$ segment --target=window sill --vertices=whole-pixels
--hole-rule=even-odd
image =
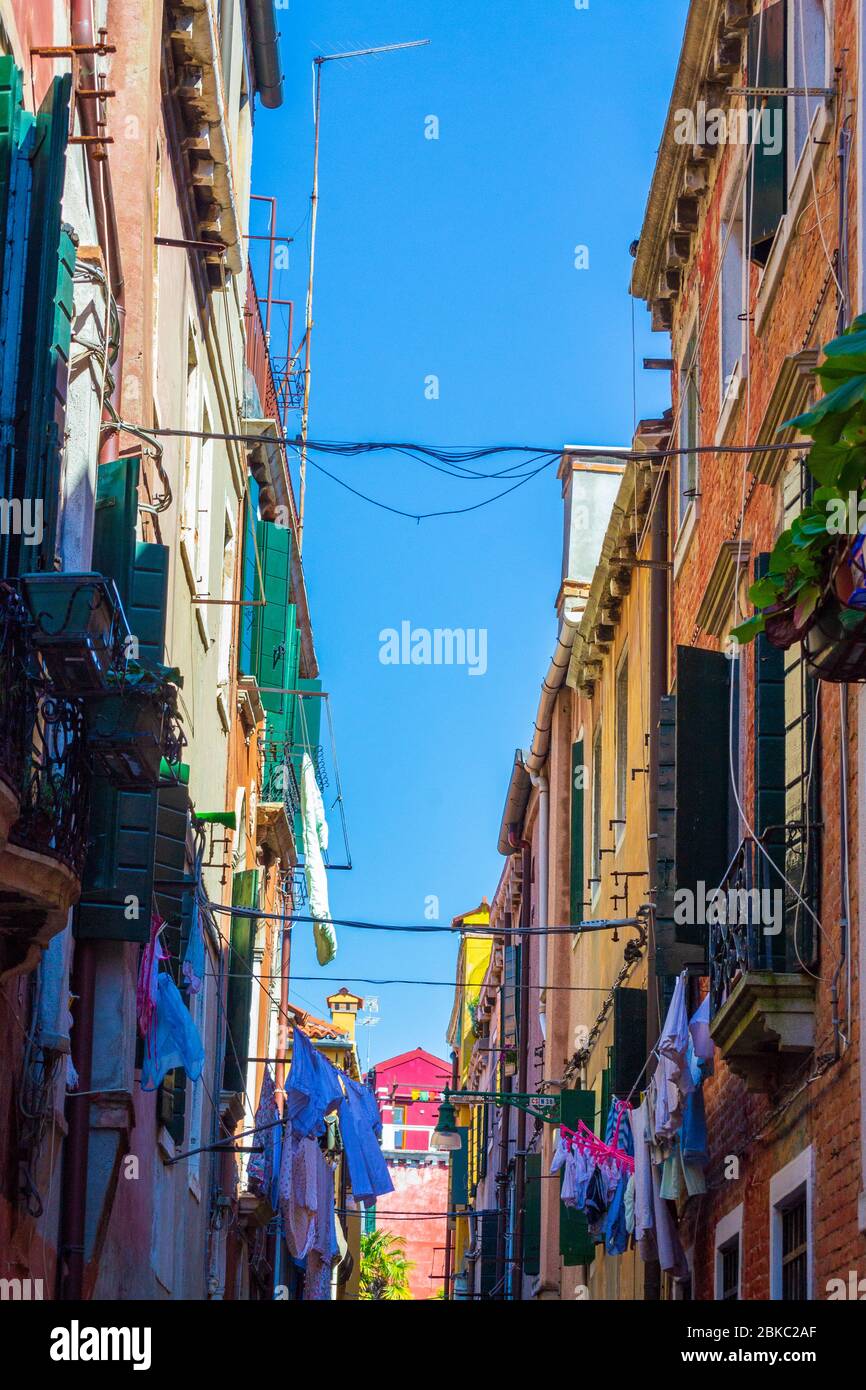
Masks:
[[[680,522],[673,558],[673,578],[677,577],[690,547],[695,530],[698,517],[698,499],[691,499],[685,513]]]
[[[224,689],[220,688],[217,693],[216,702],[218,712],[220,720],[226,733],[228,733],[230,728],[230,719]]]
[[[780,223],[760,282],[754,313],[754,329],[756,338],[761,336],[784,273],[788,252],[798,221],[812,191],[812,164],[814,159],[816,178],[821,161],[821,153],[825,146],[817,145],[818,141],[825,139],[832,126],[830,106],[824,101],[814,112],[807,140],[802,152],[791,184],[786,212]],[[813,152],[810,158],[810,144]]]
[[[738,407],[744,379],[743,372],[743,359],[741,358],[736,365],[722,403],[713,444],[718,446],[725,442]]]

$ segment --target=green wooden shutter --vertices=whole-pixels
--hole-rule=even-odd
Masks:
[[[239,654],[239,670],[242,675],[257,675],[256,652],[260,608],[252,605],[261,598],[256,561],[257,525],[256,513],[258,500],[258,485],[252,476],[248,481],[249,490],[244,505],[244,521],[242,569],[242,597],[245,605],[241,608]]]
[[[614,1033],[612,1093],[623,1100],[630,1095],[646,1063],[647,1057],[647,994],[645,989],[621,987],[615,988],[613,1017]]]
[[[323,700],[314,694],[311,698],[296,700],[296,705],[293,742],[300,744],[305,744],[314,750],[321,742],[321,732]],[[295,687],[302,691],[321,692],[323,682],[319,679],[307,679],[298,678]],[[300,655],[300,634],[296,632],[298,651]]]
[[[136,553],[136,534],[140,457],[130,456],[99,465],[97,472],[97,489],[96,493],[92,561],[94,569],[114,580],[124,606],[129,604],[132,593]]]
[[[158,807],[158,791],[118,791],[104,779],[95,777],[92,784],[90,846],[82,880],[82,893],[76,916],[77,937],[146,942],[149,938],[152,905]],[[167,607],[168,548],[157,544],[136,542],[127,613],[131,631],[139,638],[141,657],[162,661]],[[104,559],[115,554],[121,578],[125,572],[124,547],[120,538],[122,517],[130,524],[129,510],[134,506],[131,484],[132,468],[126,478],[106,478],[104,498],[125,499],[115,507],[107,505],[96,512],[94,550]],[[134,897],[138,905],[138,917],[129,917],[128,897]]]
[[[464,1207],[468,1204],[469,1142],[469,1127],[458,1126],[457,1131],[460,1135],[462,1141],[460,1147],[450,1152],[450,1187],[449,1210],[454,1210]]]
[[[572,745],[571,826],[570,884],[570,925],[580,924],[584,919],[584,802],[585,792],[583,783],[584,755],[584,744],[582,739]]]
[[[747,196],[752,204],[747,222],[751,229],[751,259],[761,265],[766,263],[775,233],[787,207],[787,99],[783,96],[753,97],[749,103],[758,121],[763,103],[773,130],[782,129],[783,135],[780,148],[774,154],[760,135],[754,145],[752,174],[747,181]],[[748,86],[784,88],[787,84],[786,29],[786,0],[777,0],[750,20],[748,36]]]
[[[237,916],[232,918],[228,959],[229,977],[227,995],[226,1018],[227,1031],[224,1068],[224,1090],[237,1093],[243,1092],[246,1085],[246,1068],[249,1051],[253,980],[252,976],[257,919]],[[252,908],[258,907],[259,871],[254,869],[234,873],[232,889],[232,906]]]
[[[568,1267],[592,1263],[595,1253],[595,1245],[589,1234],[586,1213],[564,1205],[560,1201],[559,1248],[564,1265]],[[560,1094],[560,1113],[562,1123],[571,1129],[576,1129],[580,1120],[595,1133],[595,1092],[582,1090],[566,1090]],[[560,1172],[560,1187],[564,1175]]]
[[[155,850],[155,903],[159,913],[169,927],[168,944],[173,956],[178,958],[183,946],[181,931],[184,913],[184,898],[188,886],[186,882],[186,841],[190,805],[188,788],[182,785],[161,788],[157,794],[157,816]],[[180,981],[180,970],[175,973],[176,982]]]
[[[520,945],[506,945],[504,949],[503,974],[503,985],[501,995],[502,1034],[503,1058],[503,1076],[513,1077],[516,1070],[516,1050],[518,1045],[519,1017],[517,994],[517,987],[520,976]]]
[[[602,1071],[601,1079],[600,1112],[598,1118],[598,1125],[597,1132],[600,1138],[604,1138],[612,1095],[612,1076],[610,1064]],[[612,1049],[608,1048],[608,1062],[610,1062]]]
[[[709,892],[721,882],[730,861],[728,833],[729,784],[730,660],[722,653],[680,646],[677,651],[676,853],[676,886],[697,892],[697,883],[703,880]],[[676,926],[677,941],[706,948],[707,926]]]
[[[69,121],[71,74],[53,79],[37,115],[31,159],[31,183],[24,318],[19,375],[17,461],[14,497],[42,499],[44,531],[40,547],[22,547],[18,536],[12,548],[28,569],[53,569],[61,470],[61,458],[73,310],[73,279],[75,264],[75,244],[69,230],[60,225]]]
[[[729,715],[731,662],[722,653],[681,646],[677,647],[677,695],[662,698],[659,725],[657,780],[658,794],[658,836],[656,842],[656,923],[655,966],[657,975],[675,975],[688,966],[706,974],[707,930],[706,924],[679,924],[674,921],[675,890],[687,889],[697,897],[699,881],[707,885],[706,892],[720,885],[730,861],[729,822]]]
[[[522,1267],[524,1272],[531,1276],[537,1276],[540,1271],[541,1221],[541,1155],[535,1153],[527,1155],[525,1162],[525,1194]]]
[[[485,1212],[479,1216],[480,1230],[479,1287],[480,1298],[490,1299],[494,1291],[497,1277],[497,1261],[499,1218],[498,1212]]]
[[[156,543],[136,542],[132,587],[126,610],[130,631],[138,638],[140,659],[161,664],[164,658],[168,584],[168,547]]]
[[[0,495],[11,499],[16,495],[16,421],[18,412],[19,362],[25,281],[30,174],[27,146],[34,119],[22,110],[22,76],[11,57],[5,56],[0,59],[0,442]],[[17,553],[13,556],[14,537],[0,534],[0,571],[4,576],[16,573]]]

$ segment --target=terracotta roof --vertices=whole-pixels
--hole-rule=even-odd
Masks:
[[[338,1028],[331,1024],[288,1002],[287,1008],[297,1026],[312,1039],[336,1039],[345,1037],[345,1030]]]

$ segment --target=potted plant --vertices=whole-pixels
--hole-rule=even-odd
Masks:
[[[866,484],[866,316],[860,316],[843,335],[828,344],[817,374],[827,393],[812,410],[785,423],[781,428],[796,428],[814,440],[805,462],[817,486],[810,501],[777,540],[770,557],[768,572],[752,585],[748,594],[757,612],[733,630],[731,637],[744,644],[762,632],[773,646],[785,649],[801,641],[811,667],[820,678],[833,681],[866,680]]]
[[[114,675],[111,681],[112,693],[92,703],[88,716],[88,744],[91,755],[114,786],[122,788],[155,787],[160,784],[163,753],[169,751],[174,757],[173,732],[177,719],[177,690],[182,678],[177,671],[160,665],[129,661],[122,672]]]
[[[117,653],[128,630],[122,606],[114,581],[97,573],[46,572],[22,575],[19,581],[21,594],[30,616],[34,644],[39,650],[54,688],[72,696],[98,693],[106,688]]]

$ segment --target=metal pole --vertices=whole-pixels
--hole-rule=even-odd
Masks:
[[[313,294],[317,224],[321,94],[321,77],[324,58],[315,58],[314,148],[313,183],[311,198],[310,248],[306,302],[305,329],[304,388],[300,430],[301,438],[299,470],[299,507],[297,543],[299,556],[302,552],[305,505],[307,449],[306,445],[309,415],[311,376],[311,341],[313,322]]]
[[[430,42],[425,39],[315,57],[314,145],[313,185],[311,199],[310,247],[306,306],[304,353],[304,389],[300,435],[298,545],[298,554],[302,553],[305,506],[307,451],[306,447],[310,397],[311,341],[313,322],[313,297],[318,201],[318,186],[322,65],[327,62],[378,54],[426,45]]]

